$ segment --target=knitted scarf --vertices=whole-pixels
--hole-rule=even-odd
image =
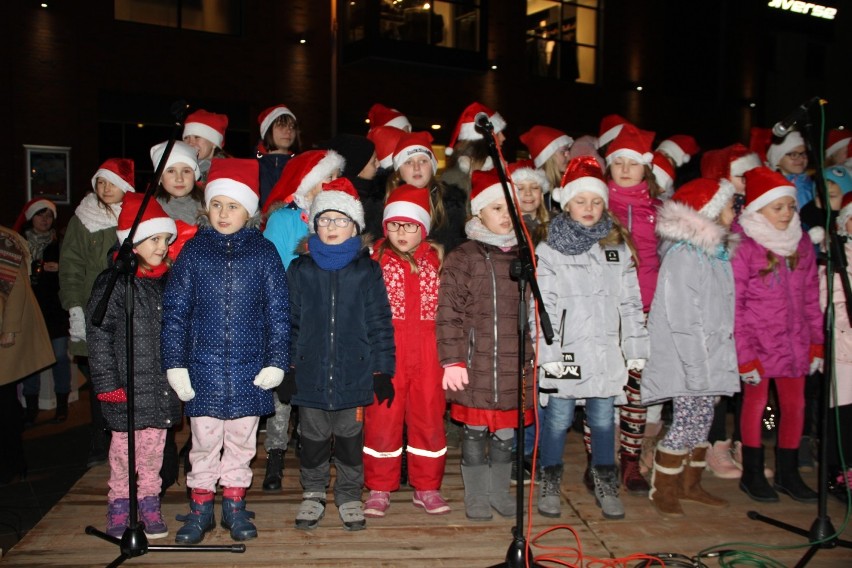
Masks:
[[[740,217],[739,222],[745,234],[770,251],[782,257],[787,257],[793,254],[797,249],[802,236],[802,230],[798,213],[795,213],[787,228],[783,230],[776,229],[766,217],[757,211],[744,211]]]
[[[504,235],[499,235],[491,231],[484,225],[479,217],[472,217],[465,225],[465,233],[469,239],[481,242],[501,248],[508,248],[517,245],[517,239],[514,231]]]
[[[339,270],[350,264],[360,251],[362,247],[362,241],[360,236],[352,237],[336,245],[330,245],[323,243],[317,235],[311,235],[308,240],[308,249],[312,258],[322,270],[331,271]]]
[[[599,221],[590,227],[586,227],[570,217],[566,212],[556,216],[551,222],[546,242],[555,250],[565,255],[577,255],[588,251],[611,231],[613,223],[609,215],[603,215]]]
[[[50,229],[47,233],[38,233],[32,229],[28,229],[25,234],[29,247],[32,259],[36,261],[42,260],[44,251],[54,240],[56,237],[56,233],[54,229]]]

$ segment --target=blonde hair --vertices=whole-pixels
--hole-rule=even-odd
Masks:
[[[766,251],[767,261],[767,266],[759,271],[759,275],[762,277],[774,272],[779,262],[777,256],[769,250]],[[799,258],[798,255],[798,250],[792,254],[786,257],[786,261],[790,270],[793,271],[797,268]]]
[[[547,159],[543,165],[542,169],[547,180],[549,182],[552,189],[561,187],[562,179],[565,171],[560,171],[557,162],[557,155],[556,153]]]
[[[604,214],[610,217],[613,226],[608,235],[599,241],[600,247],[613,246],[618,245],[624,242],[629,250],[635,266],[638,268],[639,264],[639,257],[631,237],[628,231],[621,223],[616,216],[611,214],[607,209]]]

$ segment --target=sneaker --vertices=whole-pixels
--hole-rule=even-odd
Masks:
[[[611,465],[609,466],[596,466],[592,468],[592,477],[595,484],[595,497],[597,505],[601,508],[604,518],[611,519],[622,519],[625,515],[624,507],[619,497],[618,490],[618,474],[616,466]]]
[[[150,496],[141,499],[138,503],[139,511],[139,519],[144,526],[145,535],[150,539],[158,539],[168,536],[168,529],[161,515],[161,504],[159,496]]]
[[[733,442],[732,457],[734,464],[738,469],[742,470],[742,442],[740,441]],[[769,479],[774,477],[774,472],[769,466],[764,466],[764,476]]]
[[[358,531],[366,528],[366,522],[362,503],[358,500],[341,504],[338,508],[339,514],[344,530],[351,531]]]
[[[413,498],[413,502],[414,506],[423,508],[428,514],[437,515],[446,514],[450,512],[451,508],[437,490],[415,490]]]
[[[370,495],[364,506],[364,516],[372,518],[380,518],[385,516],[386,512],[390,505],[390,493],[382,491],[374,491],[370,490]]]
[[[129,525],[129,508],[130,502],[128,498],[120,498],[108,502],[106,533],[110,536],[117,538],[121,538],[123,534]]]
[[[316,528],[321,520],[324,516],[326,504],[325,492],[305,492],[295,520],[295,528],[301,530],[312,530]]]
[[[734,461],[732,453],[732,444],[730,440],[714,442],[708,450],[706,456],[707,469],[711,471],[716,477],[724,479],[740,479],[742,471]]]
[[[523,485],[529,485],[531,481],[531,463],[525,457],[523,464]],[[510,480],[510,484],[513,486],[517,486],[518,482],[518,476],[517,461],[513,452]]]

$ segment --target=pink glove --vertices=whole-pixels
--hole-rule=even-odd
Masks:
[[[468,384],[468,375],[466,367],[456,366],[452,366],[444,368],[444,373],[442,381],[442,386],[444,390],[460,391],[464,390],[464,386]]]

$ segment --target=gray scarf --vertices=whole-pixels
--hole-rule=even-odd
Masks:
[[[561,213],[551,221],[546,242],[555,250],[566,255],[576,255],[586,252],[610,233],[613,224],[612,220],[606,212],[597,223],[590,227],[586,227],[574,220],[566,213]]]

